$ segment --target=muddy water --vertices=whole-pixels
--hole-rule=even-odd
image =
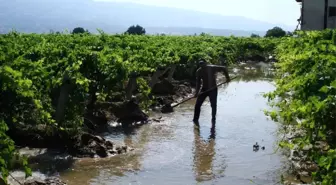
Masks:
[[[229,84],[219,87],[217,120],[215,125],[211,123],[211,109],[208,98],[202,106],[199,129],[192,122],[194,99],[174,109],[174,113],[162,115],[164,120],[163,122],[145,125],[136,130],[120,133],[105,133],[106,138],[132,146],[135,150],[127,154],[118,156],[108,159],[83,159],[76,162],[67,170],[60,172],[60,177],[70,185],[103,184],[109,185],[120,184],[130,185],[137,184],[152,185],[150,184],[166,185],[179,184],[183,185],[202,184],[233,184],[237,185],[256,184],[274,184],[280,181],[280,175],[283,167],[282,158],[279,154],[273,154],[276,147],[276,135],[277,125],[264,115],[263,110],[268,108],[266,99],[262,97],[263,93],[268,92],[274,89],[271,81],[268,77],[269,74],[263,72],[260,64],[256,69],[244,66],[233,70],[241,76]],[[253,151],[253,146],[257,141],[260,146],[265,146],[265,150]]]

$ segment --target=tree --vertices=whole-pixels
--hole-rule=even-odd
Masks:
[[[202,36],[212,36],[208,33],[203,32],[199,35]]]
[[[142,35],[146,33],[146,30],[142,27],[140,25],[136,25],[136,26],[133,25],[127,29],[126,33],[136,35]]]
[[[77,27],[75,28],[74,28],[72,32],[74,34],[83,33],[87,32],[83,29],[85,28],[80,27]]]
[[[286,36],[286,30],[285,32],[282,28],[278,27],[275,27],[267,31],[265,37],[282,37]]]
[[[253,38],[258,38],[261,37],[257,34],[252,33],[251,36]]]

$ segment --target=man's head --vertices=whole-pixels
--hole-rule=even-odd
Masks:
[[[199,62],[200,67],[203,68],[207,66],[207,63],[205,59],[200,59]]]

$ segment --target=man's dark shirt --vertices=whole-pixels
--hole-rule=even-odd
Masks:
[[[203,68],[199,68],[196,73],[196,82],[199,86],[200,88],[201,81],[202,79],[202,89],[205,90],[210,89],[216,86],[217,85],[216,74],[217,72],[224,71],[225,75],[227,79],[229,78],[226,68],[221,66],[208,65]]]

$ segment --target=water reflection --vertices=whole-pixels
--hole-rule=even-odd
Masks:
[[[128,173],[136,173],[143,168],[143,156],[145,152],[146,145],[148,144],[151,131],[149,125],[145,125],[146,130],[145,128],[136,131],[127,129],[128,130],[124,130],[124,134],[123,139],[117,143],[124,144],[131,147],[136,150],[127,154],[119,155],[109,158],[97,159],[97,160],[89,158],[79,160],[73,165],[71,169],[60,174],[62,179],[70,185],[75,185],[80,184],[85,185],[94,184],[99,183],[97,184],[103,183],[100,181],[109,182],[114,182],[118,179],[127,176]]]
[[[240,81],[249,82],[253,82],[261,80],[266,81],[273,81],[273,79],[275,75],[274,70],[272,66],[272,64],[260,62],[256,64],[242,63],[238,65],[235,65],[231,70],[230,68],[230,73],[231,73],[238,76],[237,77],[236,80]]]
[[[195,123],[194,128],[194,145],[193,149],[194,157],[193,163],[194,161],[194,167],[195,177],[196,181],[200,182],[213,179],[215,176],[213,172],[213,162],[215,154],[216,154],[215,149],[215,140],[216,132],[215,126],[216,126],[215,122],[212,122],[212,125],[210,130],[210,134],[207,140],[202,140],[200,134],[200,127],[199,123]]]

